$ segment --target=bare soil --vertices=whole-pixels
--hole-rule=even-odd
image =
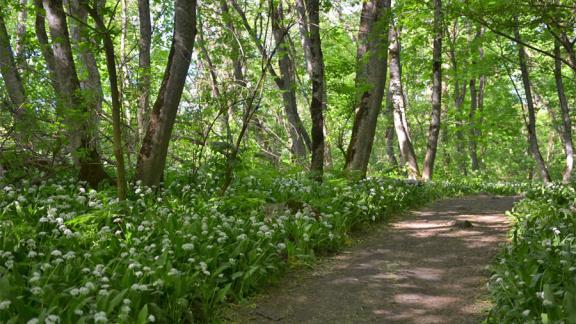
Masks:
[[[503,213],[512,207],[515,198],[483,195],[437,201],[425,208],[412,212],[386,225],[379,226],[364,237],[359,243],[337,255],[323,260],[313,271],[296,271],[290,274],[278,285],[242,305],[233,307],[226,315],[227,321],[235,323],[479,323],[484,319],[489,308],[486,285],[489,275],[488,266],[497,252],[499,243],[505,241],[508,228],[508,219]]]

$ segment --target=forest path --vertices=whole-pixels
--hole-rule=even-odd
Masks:
[[[277,286],[250,301],[251,305],[240,306],[227,315],[227,321],[234,323],[478,323],[483,320],[489,307],[486,285],[489,274],[487,267],[497,252],[499,243],[505,241],[509,223],[504,213],[512,207],[515,198],[482,195],[442,200],[376,228],[359,243],[337,255],[324,261],[311,272],[297,272],[290,274]],[[466,220],[473,224],[467,228]]]

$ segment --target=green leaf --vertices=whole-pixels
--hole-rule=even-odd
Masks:
[[[147,323],[148,313],[148,306],[147,304],[143,306],[143,307],[138,314],[137,319],[137,324],[145,324]]]

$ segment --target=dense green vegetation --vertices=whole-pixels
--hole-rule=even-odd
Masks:
[[[576,192],[573,186],[554,185],[550,187],[538,186],[531,189],[526,193],[526,198],[516,205],[511,214],[516,221],[511,233],[511,242],[502,253],[494,267],[495,272],[490,284],[495,305],[490,318],[491,323],[515,323],[519,322],[532,323],[557,323],[562,322],[571,323],[576,321],[576,219],[574,215],[576,205]]]
[[[227,301],[238,300],[273,279],[286,268],[311,263],[315,256],[337,251],[350,240],[350,230],[386,218],[390,215],[444,196],[487,191],[503,194],[515,192],[520,187],[510,184],[452,184],[448,183],[412,184],[397,180],[368,179],[357,183],[349,183],[331,175],[322,185],[310,180],[303,173],[295,173],[291,176],[281,176],[272,170],[256,175],[247,175],[235,182],[225,197],[219,197],[214,189],[214,178],[204,174],[193,182],[185,181],[187,175],[180,175],[167,187],[156,191],[136,185],[126,203],[112,198],[110,190],[97,191],[87,188],[73,179],[53,179],[35,185],[25,180],[13,186],[5,186],[1,193],[0,236],[0,261],[2,278],[0,282],[0,321],[25,322],[35,318],[41,322],[57,315],[63,322],[96,321],[146,322],[149,316],[161,322],[174,322],[212,319],[218,306]]]

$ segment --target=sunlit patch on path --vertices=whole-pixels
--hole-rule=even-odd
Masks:
[[[439,201],[426,208],[414,212],[388,226],[381,226],[356,246],[328,260],[314,272],[304,274],[300,273],[289,276],[285,282],[256,299],[248,306],[242,306],[227,318],[233,322],[274,323],[478,323],[484,317],[489,306],[485,299],[487,281],[489,274],[486,267],[497,252],[499,242],[505,241],[509,221],[503,213],[512,207],[514,198],[505,197],[475,196]]]

